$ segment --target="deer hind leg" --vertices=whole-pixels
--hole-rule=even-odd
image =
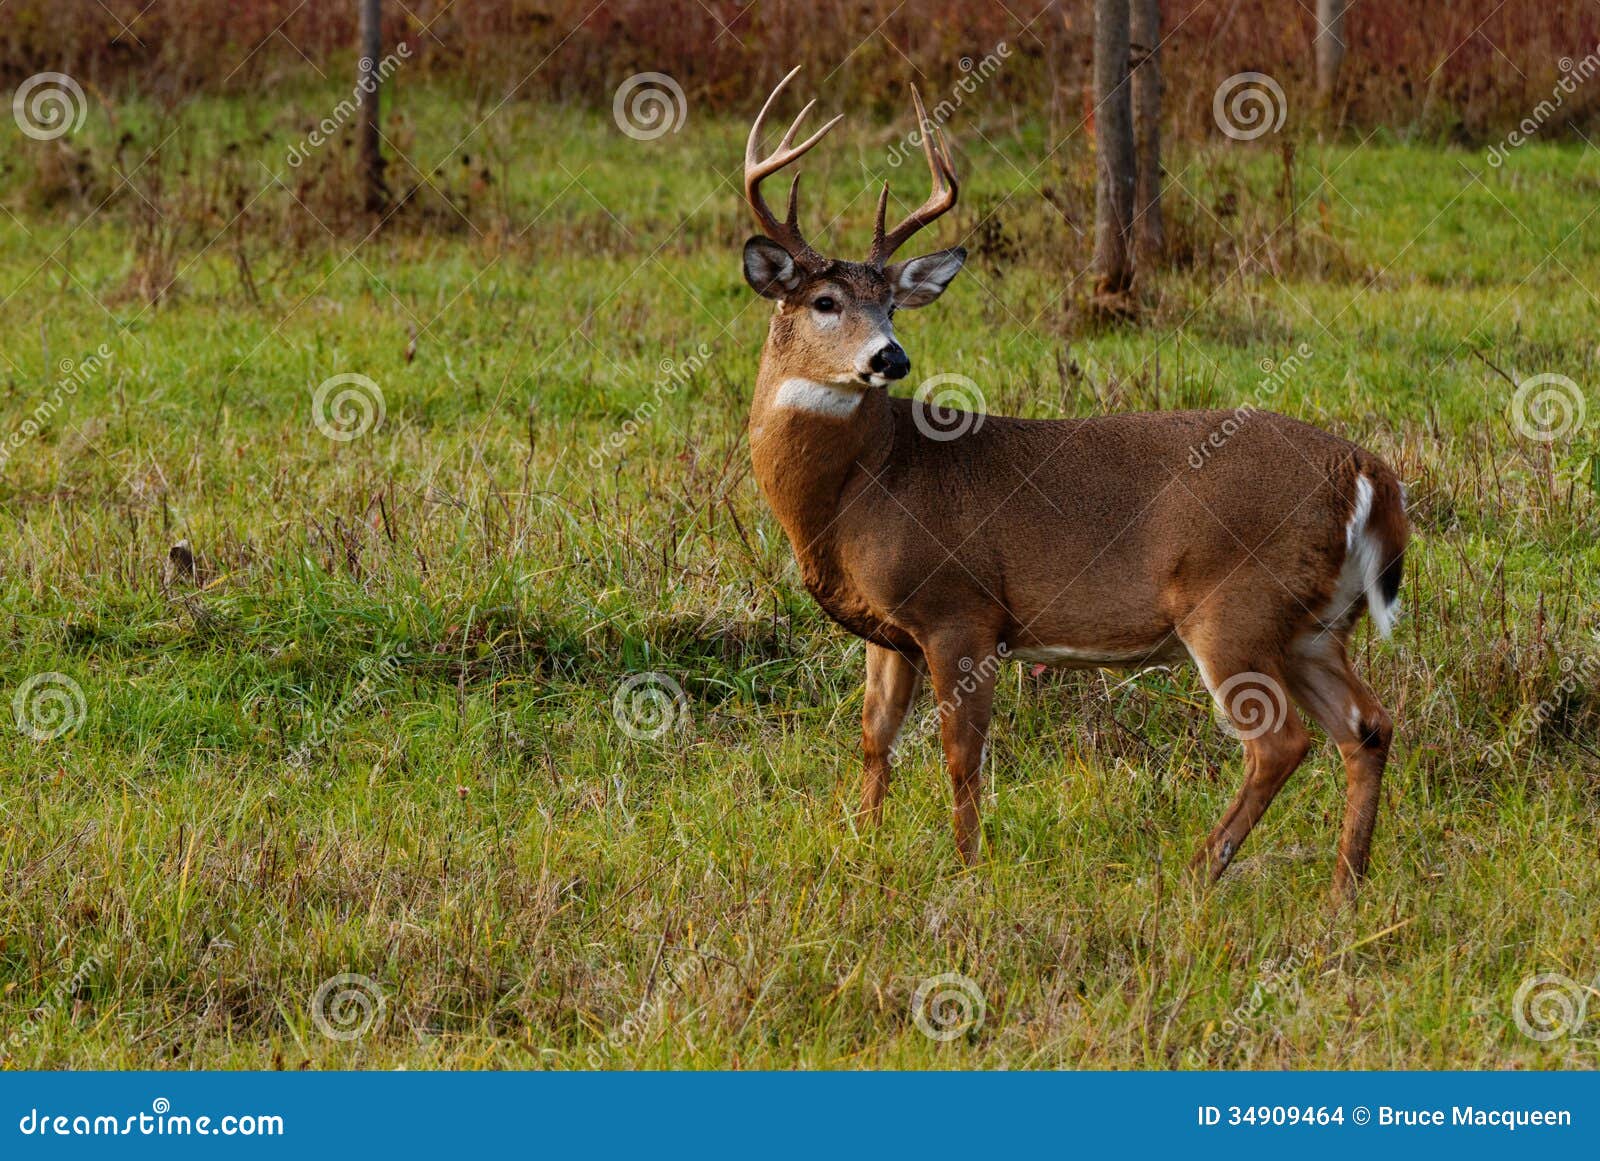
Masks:
[[[1295,700],[1334,740],[1344,761],[1347,779],[1346,804],[1334,880],[1335,896],[1348,899],[1366,870],[1381,792],[1381,783],[1393,734],[1391,716],[1351,668],[1343,636],[1320,631],[1303,635],[1292,647],[1289,671],[1290,691]]]
[[[969,633],[925,646],[925,654],[939,708],[942,744],[953,793],[953,831],[960,857],[970,865],[978,856],[982,764],[985,756],[999,658],[996,636]]]
[[[893,750],[922,682],[920,663],[898,652],[869,643],[867,647],[867,672],[862,723],[864,766],[860,813],[871,823],[879,822],[890,780]]]
[[[1282,668],[1271,652],[1208,647],[1205,642],[1184,638],[1195,659],[1208,690],[1242,742],[1245,753],[1245,776],[1240,791],[1192,860],[1191,867],[1214,883],[1234,860],[1245,839],[1309,751],[1310,736],[1289,703]]]

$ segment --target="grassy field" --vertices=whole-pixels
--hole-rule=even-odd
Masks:
[[[750,477],[743,421],[768,312],[738,274],[747,220],[735,186],[744,125],[692,115],[680,134],[637,142],[603,116],[409,93],[390,127],[395,189],[429,182],[380,232],[342,209],[350,165],[331,148],[292,168],[284,155],[336,93],[100,112],[62,143],[11,138],[0,182],[0,519],[0,695],[0,1050],[11,1067],[1594,1067],[1596,1022],[1539,1042],[1513,1020],[1519,985],[1540,972],[1588,983],[1600,972],[1600,643],[1596,365],[1600,160],[1592,150],[1530,144],[1492,168],[1481,154],[1387,139],[1177,145],[1169,155],[1174,268],[1142,281],[1139,325],[1099,328],[1084,308],[1092,158],[1083,139],[996,112],[955,121],[964,204],[927,247],[967,239],[975,258],[939,304],[900,323],[914,375],[957,370],[976,379],[992,412],[1044,416],[1255,402],[1322,424],[1383,454],[1407,482],[1416,534],[1396,636],[1358,635],[1359,666],[1398,719],[1369,887],[1351,909],[1327,906],[1344,775],[1322,741],[1216,891],[1193,890],[1182,867],[1237,787],[1241,761],[1191,671],[1003,676],[980,866],[956,863],[938,747],[925,732],[900,766],[882,830],[854,827],[863,648],[817,612]],[[877,177],[919,200],[924,174],[885,161],[901,130],[855,117],[808,165],[808,208],[828,244],[863,249]],[[1519,429],[1514,382],[1563,375],[1587,394],[1590,414],[1546,442]],[[364,375],[382,393],[383,418],[355,438],[330,439],[314,415],[313,392],[336,375]],[[954,972],[982,999],[983,1019],[946,1040],[925,981]],[[642,739],[625,680],[649,672],[670,728]]]

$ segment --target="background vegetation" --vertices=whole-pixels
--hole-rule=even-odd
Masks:
[[[1003,39],[1017,52],[995,90],[1034,118],[1047,109],[1054,121],[1075,124],[1087,114],[1093,0],[758,0],[696,0],[690,3],[626,0],[420,0],[387,5],[386,44],[403,37],[415,51],[411,76],[452,83],[485,109],[509,94],[608,105],[619,80],[639,71],[673,75],[700,107],[743,110],[753,92],[764,91],[796,63],[829,80],[827,92],[842,106],[883,115],[899,108],[906,74],[953,81],[960,57],[979,58]],[[107,94],[130,89],[155,99],[176,100],[200,92],[257,94],[309,76],[344,78],[356,39],[357,5],[284,0],[237,0],[222,11],[206,0],[9,0],[0,30],[0,80],[14,84],[44,67],[60,69]],[[1475,0],[1352,3],[1344,29],[1349,46],[1338,113],[1341,120],[1467,140],[1506,128],[1549,94],[1567,62],[1580,58],[1600,43],[1600,9],[1573,0],[1544,4]],[[1162,4],[1168,111],[1179,129],[1208,127],[1212,94],[1221,78],[1245,70],[1267,71],[1299,98],[1312,82],[1313,5],[1292,0],[1167,0]],[[1562,111],[1557,123],[1589,124],[1600,101],[1589,92]]]
[[[1168,270],[1141,279],[1142,325],[1103,329],[1082,311],[1094,166],[1063,41],[1083,31],[1071,4],[1036,23],[1045,47],[968,102],[950,128],[967,185],[940,241],[967,240],[975,259],[942,302],[900,327],[918,371],[973,375],[994,412],[1041,416],[1265,402],[1366,443],[1407,480],[1416,532],[1396,637],[1359,640],[1362,668],[1399,719],[1369,889],[1343,914],[1326,906],[1343,780],[1326,745],[1300,771],[1216,892],[1194,893],[1180,869],[1236,788],[1240,761],[1191,672],[1007,674],[1001,684],[983,865],[956,864],[933,737],[912,746],[878,833],[853,829],[862,649],[817,613],[749,476],[743,421],[767,314],[738,277],[743,119],[774,59],[752,25],[735,24],[759,69],[721,74],[690,51],[698,17],[649,25],[644,6],[603,5],[530,85],[502,104],[494,70],[548,42],[562,5],[456,5],[439,16],[442,43],[397,80],[384,128],[399,205],[379,221],[358,213],[346,140],[291,168],[287,149],[350,90],[268,44],[228,77],[222,46],[248,45],[281,6],[236,4],[233,25],[183,20],[179,3],[139,19],[143,51],[82,36],[65,48],[93,98],[83,130],[51,143],[10,137],[0,181],[0,435],[12,432],[104,343],[112,355],[0,469],[0,693],[57,670],[84,691],[82,722],[48,742],[8,730],[0,755],[0,1027],[8,1066],[1593,1067],[1595,1022],[1540,1043],[1513,1022],[1518,985],[1541,971],[1595,979],[1600,802],[1595,289],[1600,162],[1580,141],[1524,145],[1502,165],[1403,126],[1314,135],[1293,93],[1285,131],[1249,145],[1215,138],[1199,88],[1173,102]],[[919,199],[922,176],[885,160],[907,128],[898,93],[911,70],[872,39],[801,78],[851,118],[807,164],[809,212],[832,247],[863,248],[878,180]],[[600,111],[528,98],[609,89],[638,66],[670,71],[693,58],[683,130],[638,142]],[[1565,374],[1589,393],[1589,418],[1550,443],[1528,438],[1511,419],[1514,381]],[[611,706],[625,677],[664,672],[686,691],[688,720],[656,741],[628,737]],[[312,420],[312,391],[345,372],[382,387],[384,422],[355,441],[330,441]],[[1198,12],[1172,57],[1197,78],[1206,43],[1243,68],[1242,36],[1295,38],[1242,5]],[[919,984],[954,971],[982,990],[985,1021],[949,1042],[928,1038],[913,1019]],[[310,1015],[322,982],[346,972],[370,977],[383,1004],[364,1036],[330,1039]],[[884,26],[915,60],[984,46],[959,20],[938,28],[913,4]],[[324,64],[351,29],[318,6],[291,15],[297,46]],[[1460,124],[1501,118],[1520,98],[1491,71],[1485,97],[1438,100]],[[1352,67],[1407,40],[1361,4]],[[38,61],[23,0],[11,0],[10,61]],[[1313,355],[1265,401],[1266,367],[1304,344]],[[1528,35],[1493,54],[1538,56],[1543,16],[1513,8]],[[805,30],[842,38],[879,6],[863,3]],[[1056,111],[1012,99],[1052,74]],[[744,21],[799,21],[799,6],[763,5]]]

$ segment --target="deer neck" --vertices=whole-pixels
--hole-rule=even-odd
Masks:
[[[822,383],[787,373],[768,351],[764,352],[751,412],[749,429],[753,468],[760,487],[787,534],[804,569],[819,557],[829,556],[842,496],[867,473],[879,475],[892,447],[893,431],[887,392],[880,388]]]

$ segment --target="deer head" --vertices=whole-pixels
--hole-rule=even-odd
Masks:
[[[777,302],[766,351],[785,375],[836,386],[882,387],[909,374],[910,359],[895,337],[892,321],[896,309],[921,307],[935,300],[961,268],[967,253],[961,246],[890,264],[889,259],[911,236],[955,206],[958,184],[946,141],[927,116],[915,87],[911,91],[923,147],[932,177],[932,191],[924,203],[891,230],[884,229],[889,190],[886,182],[879,197],[872,246],[864,263],[828,258],[809,246],[798,227],[798,172],[790,185],[786,219],[780,222],[759,191],[763,180],[808,152],[843,118],[838,115],[799,145],[792,142],[815,101],[807,103],[772,153],[762,158],[759,141],[768,111],[800,68],[796,67],[777,85],[758,114],[748,139],[744,169],[745,193],[761,233],[746,242],[743,255],[744,275],[754,291]]]

